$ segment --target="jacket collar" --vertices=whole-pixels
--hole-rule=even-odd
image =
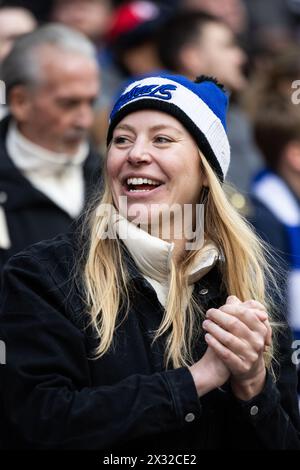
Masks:
[[[200,304],[204,311],[210,307],[218,308],[225,303],[227,295],[225,287],[222,281],[222,268],[225,261],[221,258],[216,264],[199,279],[195,281],[193,295],[194,299]],[[146,292],[148,289],[147,298],[149,299],[150,292],[154,293],[154,289],[144,277],[138,268],[129,252],[123,243],[123,254],[131,283],[141,292]],[[162,308],[158,301],[158,307]]]
[[[122,239],[124,244],[129,252],[138,270],[145,276],[155,280],[161,284],[167,284],[169,279],[172,253],[174,248],[174,244],[165,241],[151,235],[130,222],[115,211],[113,211],[113,228],[116,234]],[[219,251],[213,242],[207,241],[198,252],[189,274],[189,284],[193,284],[207,274],[216,264],[220,257]]]

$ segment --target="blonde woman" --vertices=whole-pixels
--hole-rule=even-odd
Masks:
[[[297,405],[295,369],[289,331],[283,323],[280,303],[274,306],[274,295],[280,299],[270,281],[274,277],[266,261],[263,247],[249,227],[227,202],[222,187],[231,158],[225,123],[227,98],[222,88],[212,79],[203,76],[194,83],[182,77],[164,74],[141,79],[128,85],[115,104],[110,120],[104,189],[82,226],[83,237],[78,232],[36,245],[12,258],[5,269],[1,302],[0,337],[7,349],[7,364],[0,369],[2,415],[1,424],[5,430],[4,446],[17,448],[90,449],[130,452],[165,453],[199,452],[203,449],[290,449],[299,448],[299,417]]]

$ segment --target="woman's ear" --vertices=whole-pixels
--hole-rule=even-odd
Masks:
[[[202,158],[202,154],[200,150],[199,149],[200,159],[200,166],[202,174],[202,186],[207,187],[208,187],[208,180],[207,173],[206,173]]]
[[[21,124],[28,121],[30,115],[32,111],[32,101],[30,97],[29,93],[27,89],[24,85],[17,85],[10,91],[9,98],[9,106],[12,114],[16,119]]]

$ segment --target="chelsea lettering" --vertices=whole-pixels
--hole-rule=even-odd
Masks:
[[[114,109],[118,109],[123,106],[130,101],[142,97],[159,98],[167,101],[171,100],[172,96],[171,92],[177,89],[176,85],[169,84],[161,85],[154,84],[152,85],[136,86],[129,91],[123,95],[121,97],[117,102]]]

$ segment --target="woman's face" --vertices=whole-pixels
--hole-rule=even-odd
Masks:
[[[176,204],[182,206],[186,204],[195,205],[199,200],[202,187],[206,180],[201,170],[199,151],[195,142],[186,129],[173,117],[161,111],[144,110],[132,113],[125,117],[115,128],[112,141],[108,151],[107,170],[115,204],[119,211],[129,219],[139,223],[151,222],[154,217]],[[120,203],[120,196],[125,196],[127,203],[127,214]]]

